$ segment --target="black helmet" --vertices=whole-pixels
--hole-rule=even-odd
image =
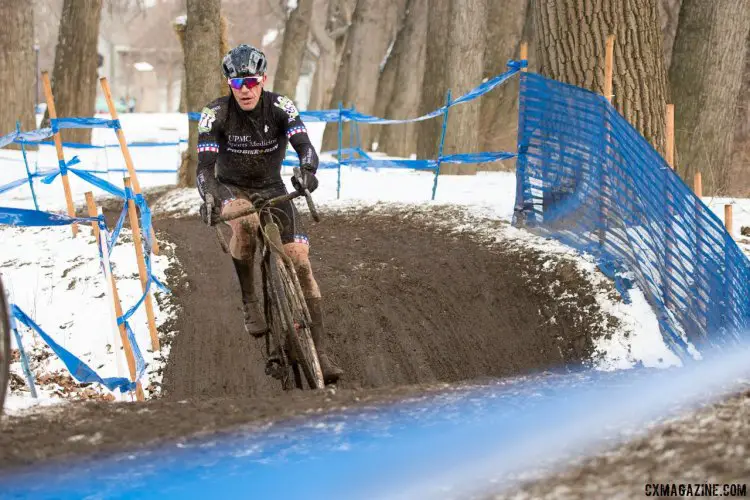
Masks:
[[[261,75],[265,73],[267,62],[266,56],[263,52],[256,48],[245,44],[241,44],[228,52],[224,57],[222,61],[222,67],[225,77],[230,78]]]

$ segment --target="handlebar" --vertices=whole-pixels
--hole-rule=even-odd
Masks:
[[[308,208],[312,217],[315,222],[320,222],[320,218],[316,207],[313,201],[309,190],[305,188],[304,191],[295,191],[291,193],[279,196],[265,201],[262,208],[267,206],[271,206],[285,201],[289,201],[302,196],[306,198]],[[234,219],[256,213],[260,210],[253,205],[228,214],[219,218],[219,222],[227,222]],[[293,170],[295,176],[299,176],[301,172],[299,168],[295,167]]]
[[[315,222],[320,222],[320,217],[309,191],[306,187],[303,191],[297,191],[270,199],[265,201],[260,209],[254,205],[241,209],[235,211],[219,217],[217,222],[228,222],[232,220],[258,212],[264,208],[286,201],[289,201],[299,197],[304,196],[311,216]],[[225,253],[229,253],[229,249],[223,234],[218,226],[214,226],[220,243],[222,248]],[[209,216],[212,212],[213,204],[213,198],[206,197],[206,203]],[[294,176],[300,176],[301,170],[296,166],[293,170]]]

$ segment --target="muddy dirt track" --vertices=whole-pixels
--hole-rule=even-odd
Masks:
[[[324,311],[331,352],[347,374],[340,387],[379,387],[440,381],[449,382],[489,376],[500,377],[577,362],[591,354],[590,326],[596,323],[596,310],[584,325],[577,306],[556,311],[554,323],[540,313],[556,302],[551,283],[561,281],[563,290],[577,296],[579,306],[593,303],[590,287],[570,269],[563,276],[558,272],[539,275],[539,269],[548,256],[535,256],[513,247],[489,248],[468,237],[452,235],[425,224],[424,218],[405,211],[398,213],[326,214],[322,222],[311,227],[311,261],[324,298]],[[157,227],[174,246],[185,275],[169,281],[183,309],[172,329],[180,332],[173,342],[163,381],[164,396],[171,399],[267,395],[280,392],[278,384],[263,373],[262,342],[244,335],[238,283],[229,257],[222,254],[213,232],[194,219],[160,220]]]
[[[326,322],[332,353],[347,373],[335,393],[282,393],[277,383],[264,374],[259,342],[244,334],[238,284],[230,258],[222,253],[213,232],[196,218],[158,218],[155,223],[159,239],[171,242],[181,267],[167,272],[177,308],[176,320],[162,329],[178,333],[162,343],[170,345],[169,361],[165,367],[161,399],[140,404],[74,403],[75,408],[43,412],[30,417],[6,418],[0,422],[0,467],[77,454],[104,453],[165,439],[170,440],[253,422],[261,422],[326,409],[395,399],[439,388],[442,383],[511,375],[575,365],[591,357],[593,337],[604,334],[602,325],[615,326],[614,320],[600,312],[591,285],[570,260],[532,251],[518,243],[449,229],[456,225],[434,223],[462,217],[458,209],[410,209],[401,207],[324,213],[323,221],[313,226],[308,220],[314,271],[325,299]],[[482,230],[505,223],[485,221]]]

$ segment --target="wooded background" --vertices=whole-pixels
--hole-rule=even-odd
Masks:
[[[391,0],[35,0],[31,2],[0,0],[0,12],[7,25],[0,32],[0,135],[13,130],[18,119],[26,130],[34,126],[34,105],[44,97],[37,88],[37,68],[50,71],[59,116],[91,116],[97,108],[98,78],[105,68],[113,77],[115,95],[139,91],[138,111],[197,111],[225,90],[220,71],[220,58],[227,47],[245,42],[262,48],[269,57],[269,88],[295,98],[304,109],[325,109],[355,105],[360,112],[391,118],[409,118],[443,106],[448,88],[456,98],[485,79],[504,72],[506,60],[518,57],[520,41],[528,41],[530,70],[602,93],[605,40],[608,34],[616,35],[613,104],[662,154],[665,147],[665,105],[675,103],[677,170],[690,186],[695,170],[703,173],[704,193],[749,197],[750,187],[750,0]],[[476,101],[451,109],[444,153],[515,150],[518,84],[516,79]],[[360,127],[364,147],[398,156],[435,157],[440,134],[440,119],[408,125]],[[473,174],[479,169],[510,169],[513,161],[487,165],[451,165],[444,174]],[[185,158],[181,183],[192,186],[194,154]],[[327,126],[322,149],[336,149],[335,124]],[[89,141],[88,131],[70,130],[65,140]],[[137,61],[147,61],[154,69],[146,75],[132,69]]]

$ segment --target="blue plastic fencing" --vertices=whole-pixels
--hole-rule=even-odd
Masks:
[[[598,257],[604,270],[614,270],[637,283],[657,312],[664,338],[677,353],[686,357],[689,342],[695,345],[734,343],[750,325],[750,263],[723,226],[722,222],[684,183],[642,136],[600,95],[529,73],[521,76],[517,177],[519,181],[514,222],[550,234],[568,244]]]

